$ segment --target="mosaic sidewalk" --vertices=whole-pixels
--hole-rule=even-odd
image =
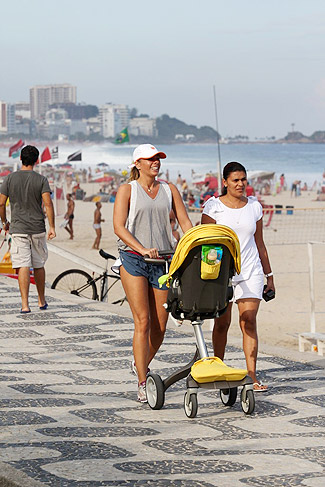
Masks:
[[[130,370],[132,338],[132,321],[120,307],[114,315],[103,303],[87,302],[71,296],[64,300],[63,295],[49,289],[48,311],[38,311],[36,297],[32,294],[31,306],[33,313],[25,315],[19,314],[20,300],[16,281],[0,277],[0,464],[16,474],[15,485],[27,486],[94,487],[100,486],[139,487],[240,487],[316,486],[325,485],[325,383],[324,370],[320,365],[297,362],[261,353],[259,361],[260,376],[270,387],[269,393],[256,394],[256,408],[253,416],[244,416],[238,399],[233,408],[223,406],[216,391],[199,392],[199,410],[196,419],[187,419],[183,409],[185,381],[178,382],[167,391],[164,408],[157,412],[136,402],[136,381]],[[190,360],[194,351],[194,335],[171,324],[160,352],[151,367],[164,378]],[[242,350],[232,346],[227,349],[226,364],[238,367],[244,367]]]

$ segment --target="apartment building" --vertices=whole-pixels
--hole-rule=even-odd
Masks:
[[[135,117],[130,120],[129,129],[129,133],[133,135],[138,136],[157,137],[158,134],[156,126],[156,119],[152,119],[147,117]]]
[[[4,101],[0,101],[0,134],[11,134],[16,132],[15,107],[15,104],[11,104]]]
[[[108,103],[100,107],[99,111],[99,115],[101,127],[101,134],[106,138],[112,138],[116,136],[122,130],[129,125],[129,109],[127,105],[115,104]]]
[[[7,133],[7,104],[5,101],[1,101],[0,99],[0,134]]]
[[[77,87],[69,84],[56,84],[54,85],[43,85],[33,86],[30,90],[30,103],[31,117],[33,120],[40,119],[43,117],[51,105],[55,103],[76,103],[77,99]]]

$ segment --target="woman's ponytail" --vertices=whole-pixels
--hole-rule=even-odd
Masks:
[[[128,182],[139,179],[140,175],[140,173],[137,167],[135,166],[133,166],[130,172],[130,176],[129,177]]]

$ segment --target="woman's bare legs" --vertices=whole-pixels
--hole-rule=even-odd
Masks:
[[[122,284],[126,294],[128,302],[130,306],[134,321],[133,352],[138,374],[138,379],[140,383],[146,380],[146,374],[149,361],[149,343],[150,321],[150,312],[148,290],[148,282],[146,278],[141,276],[133,276],[125,271],[122,265],[120,268],[120,273]]]
[[[162,290],[151,287],[149,287],[149,296],[150,318],[149,352],[149,357],[148,364],[149,364],[159,349],[163,341],[167,322],[168,318],[168,314],[163,305],[167,300],[168,290]]]
[[[252,378],[254,383],[258,383],[258,380],[256,376],[256,367],[258,351],[257,321],[256,320],[260,302],[260,300],[251,298],[252,299],[245,299],[237,301],[239,313],[239,322],[243,335],[243,348],[246,360],[248,375]],[[263,385],[263,389],[267,389],[267,387]]]
[[[257,313],[259,308],[260,300],[251,298],[252,299],[238,300],[237,302],[239,314],[239,322],[243,337],[243,349],[245,356],[248,375],[252,378],[254,383],[258,382],[256,375],[256,368],[258,349],[257,320]],[[231,320],[231,313],[232,303],[229,303],[227,310],[220,318],[216,318],[212,336],[213,347],[215,356],[223,359],[227,340],[227,335]],[[256,387],[256,388],[266,390],[266,386]]]
[[[215,318],[215,322],[212,335],[212,340],[214,352],[214,355],[222,360],[223,360],[227,341],[227,335],[231,320],[232,303],[229,303],[227,309],[223,315],[219,318]]]

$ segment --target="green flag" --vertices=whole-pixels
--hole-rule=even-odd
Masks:
[[[127,126],[126,128],[122,130],[116,138],[115,141],[116,144],[121,144],[125,142],[129,142],[129,136]]]

